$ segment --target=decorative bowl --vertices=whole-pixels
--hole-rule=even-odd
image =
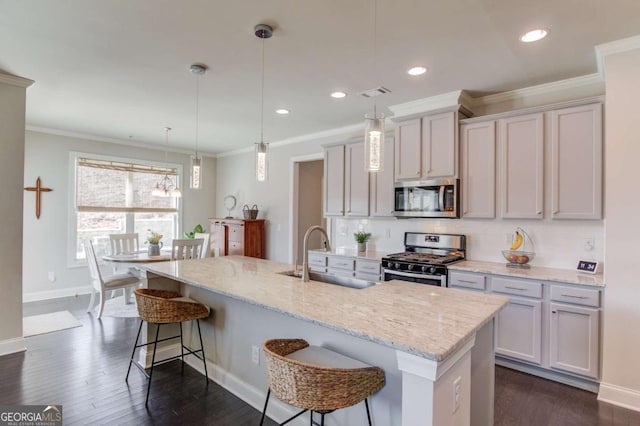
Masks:
[[[515,265],[526,265],[535,258],[535,252],[522,251],[508,250],[501,250],[504,257],[510,264]]]

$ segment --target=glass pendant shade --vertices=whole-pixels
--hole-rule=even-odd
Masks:
[[[190,178],[190,189],[202,189],[202,159],[197,157],[191,157]]]
[[[267,180],[268,176],[268,144],[261,142],[255,144],[255,167],[256,177],[257,181],[262,182]]]
[[[379,172],[383,170],[384,163],[383,159],[384,141],[385,136],[384,127],[384,114],[374,114],[373,116],[365,115],[365,144],[364,148],[365,158],[365,170],[372,172]]]

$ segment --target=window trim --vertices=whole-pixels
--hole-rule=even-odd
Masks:
[[[67,223],[67,268],[79,268],[86,267],[86,261],[83,259],[76,259],[77,225],[77,212],[105,212],[112,211],[123,212],[129,214],[136,212],[143,212],[151,210],[155,212],[164,213],[174,213],[178,214],[176,236],[182,235],[183,209],[182,198],[177,199],[177,209],[169,208],[148,209],[144,208],[118,208],[92,207],[88,208],[84,207],[76,208],[76,198],[77,162],[78,158],[89,158],[108,162],[111,161],[121,163],[132,163],[152,167],[164,168],[168,167],[176,169],[177,173],[178,184],[183,187],[183,164],[160,161],[151,161],[142,159],[77,151],[70,151],[69,156],[68,179],[68,197],[67,204],[68,208]]]

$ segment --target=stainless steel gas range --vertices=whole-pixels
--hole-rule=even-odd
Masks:
[[[382,258],[382,264],[384,280],[400,280],[445,287],[447,286],[447,265],[465,259],[466,243],[466,237],[462,235],[406,232],[404,238],[405,252],[392,254]]]

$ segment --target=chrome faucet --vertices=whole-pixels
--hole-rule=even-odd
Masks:
[[[309,276],[308,253],[307,248],[308,240],[312,232],[316,230],[320,231],[324,236],[326,243],[326,249],[330,251],[331,247],[328,236],[325,230],[320,226],[316,225],[309,228],[306,232],[304,236],[303,243],[303,252],[302,275],[302,282],[309,282]]]

